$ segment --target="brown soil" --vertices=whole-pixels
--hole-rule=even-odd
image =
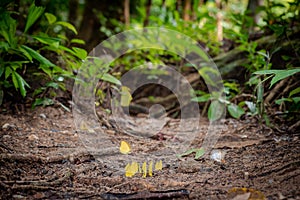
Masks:
[[[5,199],[103,199],[171,199],[175,198],[186,199],[300,199],[300,147],[299,132],[291,133],[277,133],[263,126],[258,126],[255,120],[238,121],[229,119],[226,122],[228,129],[223,132],[216,147],[225,157],[219,162],[206,157],[193,161],[194,154],[178,160],[174,166],[164,164],[163,169],[157,172],[151,177],[144,178],[139,175],[129,178],[122,175],[117,175],[110,173],[106,166],[95,160],[95,158],[86,151],[77,133],[73,130],[73,123],[72,114],[65,111],[61,108],[47,107],[16,115],[6,114],[0,114],[0,124],[2,128],[0,132],[0,198]],[[117,140],[125,139],[133,142],[132,137],[119,133],[115,130],[106,131]],[[160,139],[154,138],[143,144],[145,149],[151,149],[151,145],[161,142]],[[196,147],[203,139],[200,133],[193,143]],[[167,127],[162,131],[168,131]],[[171,123],[176,124],[175,120]]]

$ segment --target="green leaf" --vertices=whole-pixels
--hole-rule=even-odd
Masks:
[[[36,98],[33,104],[32,103],[32,108],[36,108],[35,107],[40,105],[44,106],[53,105],[54,103],[55,102],[51,99],[47,98]]]
[[[5,72],[5,79],[7,79],[12,72],[12,69],[10,67],[6,67]]]
[[[16,90],[19,89],[19,85],[15,74],[13,71],[12,75],[12,79],[14,86]]]
[[[278,105],[280,105],[282,103],[287,101],[288,102],[292,102],[292,99],[288,98],[280,98],[282,99],[278,99],[274,102]]]
[[[72,48],[75,53],[76,56],[82,60],[86,59],[87,55],[87,51],[81,48],[74,47]]]
[[[81,44],[85,44],[85,41],[80,39],[75,39],[77,38],[73,39],[72,38],[71,43]]]
[[[55,89],[58,89],[59,88],[59,84],[54,82],[49,82],[45,85],[48,87],[51,87]]]
[[[195,148],[191,149],[190,149],[183,153],[178,155],[179,157],[183,157],[191,154],[197,151],[197,149]]]
[[[22,96],[25,97],[26,95],[26,90],[25,86],[29,87],[30,89],[30,87],[24,79],[16,72],[14,72],[13,75],[15,75],[16,78],[19,86],[20,91]]]
[[[43,13],[45,9],[44,7],[39,7],[35,6],[34,2],[33,2],[29,9],[29,10],[26,23],[24,32],[25,34],[28,30],[36,21]]]
[[[56,16],[50,13],[45,13],[45,15],[50,25],[56,22],[57,19]]]
[[[245,103],[249,109],[251,113],[255,113],[256,111],[256,107],[255,103],[249,101],[245,101]]]
[[[197,149],[195,157],[195,159],[199,159],[201,157],[205,154],[205,150],[202,148],[198,149]]]
[[[225,105],[221,103],[217,100],[213,100],[215,101],[212,101],[209,107],[208,112],[208,117],[210,121],[215,121],[219,119],[225,114],[224,106]]]
[[[53,75],[52,72],[52,71],[49,67],[42,64],[40,64],[39,68],[43,70],[41,71],[44,71],[51,79]]]
[[[279,70],[282,71],[274,74],[276,75],[272,78],[270,88],[276,83],[281,80],[293,75],[299,72],[300,72],[300,68],[296,69],[288,70]]]
[[[199,97],[195,97],[191,99],[192,101],[199,102],[208,102],[206,101],[210,100],[211,96],[210,94],[207,94],[203,95]]]
[[[299,101],[300,103],[300,97],[293,97],[292,100],[297,104]]]
[[[116,85],[121,85],[121,83],[118,79],[111,75],[107,73],[106,73],[102,75],[101,78],[104,82],[105,81],[112,83]]]
[[[275,74],[275,75],[272,79],[271,81],[270,88],[276,83],[281,80],[288,77],[293,75],[299,72],[300,72],[300,68],[295,68],[297,69],[285,70],[263,70],[255,72],[253,73],[255,74],[262,75],[271,74]]]
[[[60,25],[67,28],[72,31],[77,35],[78,34],[76,28],[71,24],[67,22],[61,21],[57,22],[54,24]]]
[[[242,116],[245,112],[242,108],[235,104],[231,103],[232,104],[229,104],[227,108],[230,115],[235,118],[238,119]]]
[[[28,54],[28,51],[27,51],[21,47],[19,47],[19,51],[21,51],[24,56],[31,62],[32,62],[32,57],[29,52]]]
[[[36,36],[32,36],[33,38],[42,43],[45,44],[52,46],[56,48],[60,47],[59,46],[59,44],[61,40],[58,38],[48,37]]]
[[[21,48],[22,48],[28,52],[31,56],[37,60],[42,64],[46,65],[47,66],[56,66],[46,58],[44,57],[36,51],[29,47],[24,45],[22,45]]]
[[[297,88],[293,90],[289,93],[289,97],[293,96],[294,95],[299,93],[300,91],[300,87],[297,87]],[[1,75],[0,74],[0,76],[1,76]]]

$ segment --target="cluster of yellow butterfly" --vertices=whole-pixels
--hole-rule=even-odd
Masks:
[[[150,161],[148,167],[148,171],[147,168],[147,163],[143,161],[142,168],[140,164],[136,162],[128,163],[125,168],[125,176],[128,177],[132,177],[137,173],[142,173],[142,176],[145,177],[147,176],[147,171],[148,173],[148,175],[151,176],[153,175],[153,161]],[[123,154],[128,154],[131,152],[131,148],[129,144],[125,141],[121,141],[120,148],[120,152]],[[162,170],[162,160],[156,162],[154,168],[154,170],[159,171],[157,170]]]
[[[147,176],[147,172],[150,177],[153,176],[153,161],[150,161],[148,167],[148,171],[147,168],[147,163],[143,161],[142,168],[140,164],[136,162],[128,163],[125,168],[125,176],[128,177],[132,177],[137,173],[142,173],[142,177],[146,178],[145,177]],[[157,170],[162,170],[162,160],[156,162],[154,168],[154,170],[159,171]]]

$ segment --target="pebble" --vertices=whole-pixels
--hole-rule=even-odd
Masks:
[[[247,180],[249,179],[249,172],[244,172],[244,179]]]
[[[43,113],[42,113],[38,116],[42,118],[42,119],[46,119],[47,118],[45,114]]]
[[[32,141],[40,139],[37,137],[39,136],[37,136],[33,134],[32,134],[28,136],[28,140]]]
[[[9,135],[5,135],[1,138],[6,139],[10,139],[12,137]]]
[[[2,126],[2,130],[4,130],[15,129],[16,127],[17,126],[7,123],[6,123]]]
[[[226,152],[224,150],[214,149],[216,150],[212,150],[210,158],[212,158],[210,159],[218,162],[223,162],[225,157]]]

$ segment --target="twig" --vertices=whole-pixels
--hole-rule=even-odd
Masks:
[[[128,200],[141,199],[160,199],[181,198],[188,197],[189,195],[189,191],[185,189],[179,189],[181,190],[177,190],[159,191],[145,191],[134,193],[129,194],[125,193],[119,193],[121,194],[115,193],[105,193],[101,195],[102,198],[107,199],[124,199]]]

